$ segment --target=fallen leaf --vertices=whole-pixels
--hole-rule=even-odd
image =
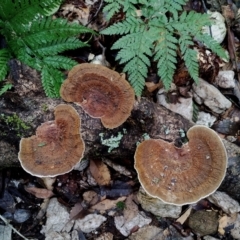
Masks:
[[[98,160],[90,160],[90,167],[89,167],[91,174],[96,181],[99,185],[109,185],[110,183],[111,178],[110,173],[108,168],[102,161]]]
[[[182,223],[180,224],[184,224],[184,223],[188,218],[191,213],[192,207],[190,206],[176,221],[177,222]]]
[[[125,202],[125,207],[123,212],[125,223],[126,223],[130,221],[135,217],[136,217],[139,212],[138,207],[133,201],[133,194],[132,194],[128,196]]]
[[[87,214],[88,216],[89,212],[88,210],[83,208],[82,204],[79,202],[77,202],[73,207],[70,212],[70,213],[69,217],[71,221],[72,220],[83,219]]]
[[[97,204],[95,203],[99,202],[99,198],[100,198],[96,192],[94,191],[90,191],[92,190],[85,192],[84,191],[83,198],[87,204],[92,205],[90,206]]]
[[[30,187],[25,187],[25,190],[30,193],[34,195],[35,197],[43,199],[49,198],[53,196],[54,194],[51,190],[43,189],[44,188]]]
[[[117,203],[120,202],[124,201],[127,198],[125,197],[121,197],[115,200],[112,200],[106,199],[98,203],[90,208],[92,210],[97,210],[101,212],[103,212],[110,209],[115,208]]]

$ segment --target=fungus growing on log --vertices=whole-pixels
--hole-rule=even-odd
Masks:
[[[135,99],[134,91],[128,82],[119,73],[101,65],[84,63],[76,66],[69,72],[68,77],[61,86],[60,94],[63,99],[68,102],[74,102],[81,106],[85,112],[87,112],[92,118],[100,118],[104,127],[111,129],[119,126],[124,123],[131,113]]]
[[[220,185],[226,173],[227,161],[227,154],[224,146],[219,136],[212,130],[204,126],[194,126],[187,131],[187,135],[189,142],[180,148],[175,147],[174,144],[158,139],[157,140],[151,139],[145,141],[139,144],[135,153],[135,164],[134,166],[138,174],[139,180],[142,186],[149,195],[156,197],[167,203],[177,205],[181,205],[193,203],[213,193]]]
[[[77,112],[72,106],[61,104],[56,107],[54,114],[55,116],[55,121],[49,121],[42,124],[36,129],[36,135],[26,138],[22,138],[20,142],[20,150],[18,156],[23,169],[32,175],[40,177],[52,177],[66,173],[72,170],[75,165],[82,159],[85,147],[84,142],[81,137],[80,132],[80,124],[81,124],[79,116]]]

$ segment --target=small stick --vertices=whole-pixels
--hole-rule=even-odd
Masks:
[[[10,224],[9,223],[2,215],[0,215],[0,219],[8,226],[21,237],[26,240],[29,240],[25,237],[16,229]]]

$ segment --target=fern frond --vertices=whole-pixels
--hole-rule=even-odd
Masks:
[[[43,64],[45,64],[49,67],[55,68],[58,69],[64,69],[69,70],[75,66],[76,64],[77,66],[77,62],[67,57],[56,55],[58,56],[50,56],[43,58]]]
[[[113,17],[114,14],[119,12],[121,8],[124,11],[122,12],[126,12],[126,16],[129,16],[133,14],[135,15],[134,13],[136,10],[136,8],[134,4],[136,4],[140,1],[138,0],[120,0],[116,1],[110,0],[105,0],[105,4],[106,2],[107,4],[103,9],[103,11],[106,15],[106,19],[109,20]]]
[[[156,52],[154,58],[155,61],[158,61],[157,68],[158,66],[158,75],[160,76],[165,88],[169,89],[171,84],[176,67],[177,59],[177,44],[178,40],[171,35],[171,33],[166,30],[161,32],[160,37],[156,46],[155,49]]]
[[[197,40],[198,40],[206,45],[206,47],[210,49],[211,51],[215,53],[220,57],[224,59],[228,59],[228,57],[225,50],[221,47],[217,41],[213,39],[210,35],[204,34],[203,34],[200,33],[195,36]]]
[[[125,66],[123,70],[123,71],[128,73],[128,79],[131,85],[134,89],[136,96],[141,96],[143,90],[145,85],[145,79],[147,75],[148,69],[146,65],[137,57],[135,57],[129,61]]]
[[[7,91],[11,89],[12,88],[12,84],[8,83],[7,83],[1,87],[0,90],[0,96],[6,92]]]
[[[101,34],[111,35],[116,34],[124,34],[137,32],[141,32],[144,30],[145,26],[145,24],[141,19],[133,17],[127,17],[125,21],[119,22],[107,28],[102,31],[101,30]]]
[[[32,22],[31,26],[26,30],[27,29],[21,29],[25,31],[23,32],[18,32],[23,40],[25,42],[31,45],[33,47],[35,43],[40,44],[46,44],[47,42],[51,42],[59,38],[67,38],[78,35],[78,34],[89,33],[94,33],[93,31],[87,28],[76,23],[68,23],[67,20],[63,19],[56,19],[54,20],[50,18],[38,18],[37,20]]]
[[[60,96],[59,90],[64,79],[63,74],[58,70],[44,66],[41,72],[42,85],[47,96],[50,97],[55,98]]]
[[[35,57],[31,55],[31,49],[25,48],[20,48],[16,53],[15,51],[16,57],[16,58],[22,62],[23,63],[39,71],[43,70],[42,69],[42,64],[40,59]]]
[[[0,18],[11,23],[11,25],[16,26],[14,25],[18,26],[23,24],[27,24],[39,14],[39,15],[48,16],[53,14],[59,7],[62,2],[62,0],[23,0],[19,1],[5,0],[1,0],[0,7]]]
[[[128,79],[134,89],[137,96],[140,96],[144,87],[145,83],[145,78],[147,77],[148,67],[150,64],[149,56],[153,55],[152,54],[152,47],[154,40],[152,36],[151,32],[145,30],[141,32],[129,34],[125,36],[120,39],[113,45],[112,49],[121,49],[115,59],[120,60],[120,64],[125,63],[125,68],[122,70],[128,74]]]
[[[61,38],[54,40],[53,41],[40,44],[34,44],[34,45],[36,48],[35,52],[40,56],[56,55],[57,54],[64,51],[71,50],[88,46],[89,45],[80,41],[76,38],[72,37],[73,38]]]
[[[184,54],[183,53],[183,58],[186,66],[188,70],[190,75],[197,84],[199,81],[199,65],[197,57],[197,51],[193,49],[187,48]]]
[[[0,81],[4,79],[6,77],[8,70],[8,61],[9,61],[11,56],[8,50],[6,49],[0,49]]]

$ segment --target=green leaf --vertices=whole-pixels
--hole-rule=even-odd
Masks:
[[[0,49],[0,81],[4,79],[6,77],[8,70],[8,61],[9,61],[11,56],[8,50],[6,49]]]
[[[3,86],[0,90],[0,96],[4,94],[6,92],[12,88],[12,84],[8,83],[7,83],[4,85]]]

